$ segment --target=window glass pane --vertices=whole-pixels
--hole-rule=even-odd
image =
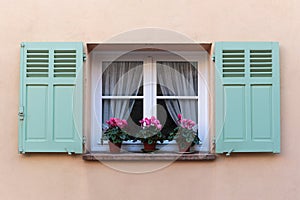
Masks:
[[[180,113],[181,113],[183,118],[188,119],[190,119],[196,122],[197,125],[198,121],[198,100],[196,99],[180,99],[178,100],[180,108]]]
[[[172,118],[169,112],[168,111],[165,100],[158,99],[157,102],[157,117],[160,121],[163,126],[162,132],[163,134],[167,134],[173,131],[177,126],[175,122]],[[172,103],[176,103],[176,99],[175,101],[172,101]]]
[[[157,96],[198,96],[198,81],[197,62],[176,62],[162,61],[158,61],[157,64],[157,79],[158,83],[157,88]]]
[[[128,125],[126,130],[132,133],[136,132],[140,126],[139,119],[140,121],[143,117],[143,100],[141,99],[103,99],[102,102],[102,129],[104,129],[108,128],[106,121],[113,117],[127,120],[128,124]]]
[[[136,101],[135,99],[133,105],[132,110],[128,119],[127,118],[128,125],[126,129],[130,134],[136,135],[136,134],[140,129],[140,122],[139,122],[143,117],[143,100],[141,99],[137,99]]]
[[[193,120],[197,125],[198,123],[198,100],[190,99],[158,99],[157,102],[157,113],[158,119],[163,123],[161,124],[165,123],[165,126],[167,126],[163,128],[167,131],[173,130],[174,126],[176,126],[176,123],[178,119],[178,114],[181,114],[183,118]],[[195,130],[196,132],[197,127],[196,125]]]
[[[141,86],[143,82],[143,61],[116,61],[112,62],[102,62],[103,69],[102,80],[102,95],[105,96],[137,96],[135,95],[142,96],[143,94],[143,89]]]

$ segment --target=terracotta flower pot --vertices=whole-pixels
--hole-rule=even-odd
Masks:
[[[149,143],[147,142],[142,143],[144,144],[144,149],[142,149],[146,152],[152,152],[156,150],[156,144],[157,142],[156,141],[151,144],[147,144]]]
[[[186,153],[190,152],[190,144],[183,145],[186,147],[184,148],[182,148],[178,143],[178,148],[180,153]]]
[[[107,143],[109,144],[109,148],[111,153],[120,153],[122,143],[113,143],[110,141]]]

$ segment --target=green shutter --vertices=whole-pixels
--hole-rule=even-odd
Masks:
[[[82,79],[83,75],[82,71],[83,59],[83,44],[78,42],[76,43],[70,42],[66,43],[44,42],[26,42],[21,44],[20,79],[20,94],[19,117],[19,153],[32,152],[57,152],[82,153],[82,112],[83,108],[82,85]]]
[[[215,45],[215,62],[216,66],[215,77],[215,121],[216,153],[231,152],[269,152],[280,153],[280,79],[279,56],[279,46],[277,42],[217,42]]]

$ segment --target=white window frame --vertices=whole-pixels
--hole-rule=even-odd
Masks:
[[[118,59],[118,61],[142,61],[144,65],[143,72],[143,81],[144,89],[143,96],[138,96],[130,97],[132,96],[112,97],[115,98],[127,98],[142,99],[144,100],[143,107],[143,111],[144,117],[156,116],[156,111],[155,107],[157,99],[162,99],[171,98],[173,97],[156,97],[156,87],[150,85],[156,85],[156,63],[159,61],[182,61],[197,62],[198,72],[198,96],[189,97],[185,96],[178,97],[185,99],[198,99],[198,133],[207,132],[208,138],[206,139],[205,146],[198,146],[194,149],[201,151],[210,152],[210,134],[211,130],[209,130],[210,122],[210,98],[209,89],[205,89],[210,87],[212,74],[208,63],[208,52],[172,51],[172,54],[162,51],[143,51],[131,52],[123,56],[127,52],[110,51],[93,52],[92,56],[90,59],[91,64],[90,75],[91,79],[90,82],[91,92],[90,105],[91,109],[90,132],[89,150],[93,152],[102,151],[107,151],[108,149],[107,145],[103,145],[100,140],[102,132],[102,87],[97,88],[98,81],[101,81],[102,73],[102,63],[105,62],[115,61],[121,54],[123,59]],[[177,151],[177,146],[173,145],[166,145],[169,147],[163,150]],[[140,146],[136,149],[142,149],[139,143],[133,143],[133,146]],[[99,104],[96,104],[95,99],[99,99]],[[147,90],[152,92],[146,92],[148,87],[150,88]],[[98,89],[98,93],[95,93],[96,89]],[[98,114],[94,111],[99,110]],[[152,104],[154,109],[151,111],[152,106]],[[175,142],[171,142],[171,144],[175,144]],[[103,97],[109,99],[110,97]]]

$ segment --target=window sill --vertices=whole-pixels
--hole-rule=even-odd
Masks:
[[[87,153],[83,155],[83,160],[90,161],[176,161],[209,161],[214,160],[216,159],[216,155],[212,153],[200,152],[196,152],[192,153],[182,154],[174,152],[170,152],[148,153],[129,153],[127,152],[114,154],[107,152],[97,152],[93,153]]]

